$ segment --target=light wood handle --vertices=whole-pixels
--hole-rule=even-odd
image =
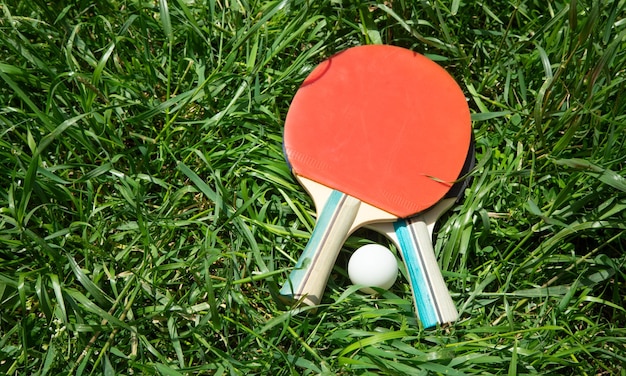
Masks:
[[[361,201],[353,197],[333,190],[321,211],[310,239],[291,274],[281,289],[280,294],[288,300],[294,302],[302,302],[308,305],[318,305],[324,292],[328,279],[342,246],[350,232],[360,207]]]
[[[404,262],[407,267],[416,307],[423,326],[427,328],[440,324],[456,321],[458,317],[458,312],[449,292],[436,259],[432,243],[432,236],[426,223],[418,217],[398,221],[394,223],[395,232]]]

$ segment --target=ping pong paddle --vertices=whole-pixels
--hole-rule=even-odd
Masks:
[[[441,324],[452,322],[458,320],[458,312],[448,290],[435,256],[432,241],[435,224],[440,217],[456,203],[461,200],[464,192],[472,179],[466,178],[455,183],[443,199],[429,209],[413,217],[399,220],[393,223],[378,223],[367,226],[386,235],[394,242],[401,253],[407,269],[415,307],[424,328],[428,328]],[[475,148],[473,138],[465,162],[459,178],[462,178],[472,170],[475,164]]]
[[[325,60],[312,71],[295,94],[286,117],[283,144],[285,155],[296,178],[312,197],[319,213],[314,230],[304,251],[280,292],[286,299],[310,305],[319,304],[329,276],[341,247],[349,234],[362,225],[379,222],[392,222],[398,219],[411,217],[432,206],[443,198],[459,175],[465,160],[471,137],[469,109],[462,90],[446,71],[428,58],[406,49],[383,45],[370,45],[350,48]]]

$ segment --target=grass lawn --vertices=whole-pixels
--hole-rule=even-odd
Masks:
[[[455,0],[363,2],[354,1],[136,0],[86,1],[6,0],[0,3],[0,373],[10,375],[438,375],[564,374],[571,375],[626,375],[626,106],[626,1],[557,1],[517,0],[476,2]],[[352,250],[371,241],[391,245],[374,232],[358,231],[346,242],[317,313],[289,311],[276,297],[310,235],[316,219],[311,201],[291,175],[281,152],[283,122],[292,96],[308,72],[322,59],[351,46],[378,43],[398,45],[426,55],[448,70],[462,86],[471,107],[478,162],[464,202],[442,218],[434,248],[461,318],[451,325],[424,330],[414,312],[405,271],[391,289],[378,298],[363,295],[350,285],[345,266]]]

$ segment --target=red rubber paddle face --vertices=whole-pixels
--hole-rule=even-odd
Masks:
[[[465,161],[471,136],[470,112],[462,90],[446,71],[426,57],[399,47],[377,45],[351,48],[328,59],[314,69],[296,93],[286,118],[284,137],[285,152],[295,174],[312,180],[352,196],[399,217],[408,217],[430,207],[443,197],[457,178]]]

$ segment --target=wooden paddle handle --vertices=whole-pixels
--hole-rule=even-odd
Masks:
[[[292,302],[302,302],[308,305],[319,305],[326,286],[328,278],[340,251],[351,229],[360,207],[361,201],[353,197],[337,191],[332,191],[321,212],[309,241],[288,279],[280,290],[280,294]]]
[[[436,259],[432,243],[432,236],[426,223],[418,218],[412,218],[395,222],[394,227],[403,259],[409,271],[410,282],[416,308],[423,326],[427,328],[434,326],[438,323],[446,323],[456,321],[458,317],[458,312],[449,292]]]

